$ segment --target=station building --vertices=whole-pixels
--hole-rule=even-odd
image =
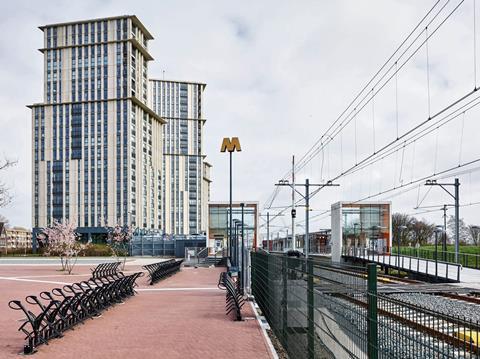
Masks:
[[[227,244],[229,229],[229,218],[230,210],[228,202],[209,202],[209,218],[208,241],[208,247],[212,249],[212,252],[217,252],[225,248]],[[258,202],[244,202],[244,230],[245,246],[250,249],[257,247],[258,229]],[[238,234],[242,217],[242,213],[241,202],[232,202],[232,219],[234,223],[233,235]]]
[[[375,253],[381,254],[390,253],[392,238],[392,233],[391,202],[338,202],[331,205],[331,233],[332,261],[336,262],[340,262],[343,251],[353,248],[365,248]]]

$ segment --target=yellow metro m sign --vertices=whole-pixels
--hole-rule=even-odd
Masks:
[[[235,151],[239,152],[241,151],[241,147],[240,142],[238,137],[234,137],[230,138],[227,137],[223,139],[221,147],[221,152],[227,152],[225,151],[231,152],[235,152]]]

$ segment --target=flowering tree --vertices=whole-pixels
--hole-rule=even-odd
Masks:
[[[46,248],[45,255],[56,255],[60,256],[62,266],[62,270],[67,271],[70,275],[77,261],[78,254],[86,248],[86,245],[81,243],[78,238],[79,237],[75,230],[76,230],[76,224],[67,220],[66,219],[63,223],[55,220],[52,226],[45,228],[39,238],[41,244]]]
[[[111,249],[115,257],[118,259],[120,252],[124,253],[123,254],[123,260],[122,271],[125,267],[126,259],[128,252],[128,246],[130,242],[131,238],[133,234],[133,226],[127,225],[122,226],[118,223],[113,227],[109,229],[108,238],[108,242]]]

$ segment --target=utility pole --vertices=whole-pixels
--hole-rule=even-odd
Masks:
[[[308,260],[308,255],[310,250],[310,246],[309,227],[309,221],[310,201],[309,187],[310,187],[309,179],[307,177],[305,184],[305,211],[306,209],[305,218],[305,237],[304,250],[305,256]]]
[[[427,186],[439,186],[453,198],[455,202],[455,259],[455,263],[458,263],[459,247],[459,243],[460,239],[459,234],[459,189],[460,184],[458,178],[455,178],[454,183],[439,183],[435,180],[427,180],[425,184]],[[445,188],[445,186],[454,186],[454,194]]]
[[[286,235],[284,247],[284,250],[288,248],[288,227],[286,230]]]
[[[442,248],[443,256],[442,254],[443,261],[446,261],[447,243],[447,226],[446,228],[447,222],[446,213],[447,209],[447,205],[443,205],[443,209],[444,215],[443,213],[444,223],[444,229],[442,239]]]
[[[268,210],[266,214],[267,215],[259,215],[259,217],[266,217],[267,233],[266,237],[268,238],[266,240],[267,244],[267,249],[270,250],[270,214]],[[280,213],[276,213],[278,214],[274,214],[272,220],[273,220],[277,217],[284,216],[284,214]],[[247,234],[248,236],[248,231]],[[273,245],[272,248],[273,250]]]
[[[295,157],[293,154],[292,159],[292,208],[291,212],[292,226],[292,246],[293,250],[296,250],[296,246],[295,227],[295,220],[296,216],[295,201]],[[287,244],[288,242],[288,234],[287,236]]]
[[[459,234],[459,188],[460,184],[458,178],[455,178],[454,186],[455,188],[455,221],[456,219],[455,226],[456,237],[455,244],[455,262],[458,263],[459,247],[459,243],[460,239]]]
[[[306,221],[305,230],[304,253],[307,260],[310,247],[309,244],[309,220],[310,202],[310,198],[314,195],[321,189],[325,187],[340,186],[337,184],[333,184],[330,180],[326,183],[322,184],[311,184],[307,178],[305,184],[297,184],[293,185],[288,182],[288,180],[280,180],[278,184],[274,184],[277,186],[288,186],[294,189],[305,201],[305,206],[306,210],[305,215],[305,223]],[[303,185],[305,188],[305,195],[297,191],[296,187],[302,187]],[[317,191],[314,192],[312,196],[310,193],[310,187],[318,187]]]
[[[267,213],[267,249],[269,252],[270,248],[270,216],[268,211]]]

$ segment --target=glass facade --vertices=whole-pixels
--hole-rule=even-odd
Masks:
[[[364,247],[369,248],[377,252],[382,253],[389,252],[390,241],[389,241],[391,229],[390,226],[390,219],[391,217],[389,204],[368,204],[355,203],[351,204],[342,204],[341,218],[342,228],[342,245],[347,248],[352,247]]]
[[[216,250],[220,250],[226,246],[229,228],[229,214],[230,212],[229,205],[224,203],[211,203],[209,206],[209,247],[215,248]],[[258,205],[255,203],[245,203],[244,212],[244,231],[245,245],[249,248],[256,247],[257,241],[258,219]],[[232,207],[232,219],[234,223],[233,232],[235,232],[235,222],[240,223],[242,217],[240,203],[234,203]],[[238,230],[240,230],[240,226],[237,226]]]

